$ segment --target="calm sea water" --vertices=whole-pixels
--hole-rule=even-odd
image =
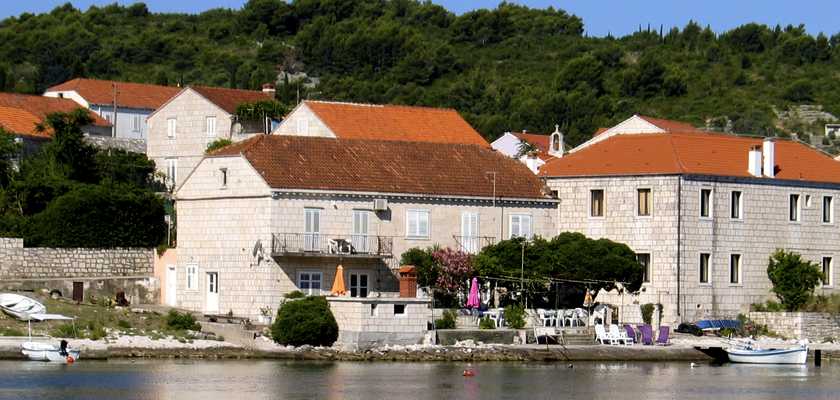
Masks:
[[[477,375],[465,379],[461,374],[468,364],[444,363],[332,363],[265,361],[82,361],[70,366],[20,361],[0,361],[0,399],[197,399],[205,400],[288,399],[446,399],[596,399],[619,400],[684,399],[840,399],[840,365],[800,366],[703,365],[692,369],[688,363],[575,363],[571,370],[564,364],[500,363],[479,363],[471,366]]]

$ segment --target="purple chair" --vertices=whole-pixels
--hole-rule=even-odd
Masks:
[[[644,345],[653,345],[653,334],[651,325],[643,324],[645,325],[636,325],[641,335],[641,343]]]
[[[637,333],[632,326],[628,324],[624,324],[624,328],[628,337],[633,338],[634,342],[638,342],[638,335]]]
[[[670,331],[668,326],[660,326],[659,331],[659,333],[655,343],[657,345],[666,346],[670,345],[669,338],[669,333]]]

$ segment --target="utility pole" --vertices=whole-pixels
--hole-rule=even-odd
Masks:
[[[112,82],[113,92],[113,110],[112,133],[112,137],[116,139],[117,133],[117,86],[116,82]]]

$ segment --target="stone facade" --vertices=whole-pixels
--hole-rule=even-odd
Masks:
[[[707,318],[733,318],[739,313],[747,313],[750,304],[771,299],[770,283],[766,273],[768,258],[777,248],[794,251],[819,264],[827,256],[835,263],[840,255],[840,236],[833,208],[840,195],[840,187],[786,181],[698,176],[625,176],[621,177],[551,178],[546,182],[558,195],[561,202],[558,220],[559,230],[580,232],[594,238],[607,238],[628,244],[635,252],[650,254],[651,276],[638,296],[603,293],[596,300],[615,304],[663,303],[663,322],[670,323]],[[637,189],[651,189],[653,204],[651,216],[637,216]],[[604,190],[605,210],[603,217],[590,217],[590,196],[593,189]],[[800,221],[789,222],[789,198],[791,194],[800,194]],[[711,216],[700,217],[700,194],[703,189],[711,190]],[[832,223],[822,223],[822,196],[832,196]],[[741,193],[741,218],[731,218],[731,198],[733,190]],[[709,280],[701,284],[699,270],[701,253],[709,255]],[[741,256],[741,267],[735,283],[731,283],[729,262],[733,254]],[[837,272],[832,266],[830,284],[817,290],[830,294],[836,292]]]
[[[811,342],[820,343],[827,340],[832,341],[840,340],[838,333],[840,330],[840,319],[838,316],[828,313],[794,312],[749,312],[749,319],[760,325],[766,325],[769,330],[786,338],[807,339]]]
[[[348,347],[368,348],[384,344],[399,344],[406,345],[422,343],[428,324],[432,317],[429,299],[399,298],[366,298],[362,299],[345,297],[328,297],[329,303],[339,327],[338,345]],[[397,307],[403,308],[401,313],[397,311]]]
[[[153,270],[152,255],[153,250],[129,248],[121,249],[49,248],[24,248],[22,239],[12,238],[0,238],[0,278],[7,280],[32,279],[100,278],[121,277],[151,277]]]
[[[237,156],[205,158],[177,194],[178,232],[177,302],[180,307],[200,311],[225,313],[232,311],[235,315],[256,317],[262,307],[278,307],[285,293],[298,289],[302,273],[320,273],[320,290],[311,290],[311,294],[329,294],[338,264],[344,267],[345,283],[349,289],[351,273],[367,274],[370,293],[398,291],[397,271],[400,255],[409,248],[436,246],[458,247],[463,212],[473,212],[478,214],[478,230],[471,237],[489,237],[488,242],[509,236],[511,215],[531,215],[533,235],[549,236],[555,233],[556,202],[551,201],[499,201],[494,204],[491,199],[458,199],[403,195],[399,196],[328,192],[314,193],[272,190],[244,158]],[[318,209],[320,238],[325,241],[335,237],[348,237],[353,233],[354,215],[360,212],[367,215],[367,236],[383,238],[393,245],[384,257],[357,257],[334,254],[272,254],[272,243],[285,235],[301,237],[305,230],[305,209]],[[406,236],[406,215],[409,210],[424,210],[429,212],[429,236],[421,238]],[[209,274],[216,274],[219,284],[218,297],[211,294],[208,308]],[[378,198],[388,199],[387,211],[373,211],[374,200]],[[195,279],[187,289],[188,267]],[[222,187],[221,170],[226,171],[227,184]]]
[[[327,137],[336,138],[335,134],[303,101],[273,130],[272,134],[285,135],[313,136],[320,137]]]

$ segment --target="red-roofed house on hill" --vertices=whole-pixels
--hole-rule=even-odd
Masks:
[[[526,165],[531,171],[537,174],[542,166],[549,160],[556,157],[561,157],[565,154],[566,148],[563,135],[559,130],[559,126],[555,126],[555,131],[549,135],[536,134],[524,132],[519,133],[515,132],[507,132],[491,143],[491,147],[495,150],[509,157],[516,158]],[[534,148],[530,152],[523,154],[524,146],[528,146]]]
[[[235,142],[249,138],[256,134],[267,134],[270,130],[270,124],[265,121],[240,121],[236,115],[236,109],[241,104],[270,100],[274,98],[273,91],[257,91],[198,86],[190,86],[183,89],[148,116],[149,131],[146,155],[156,163],[158,170],[166,175],[169,186],[175,188],[187,176],[203,157],[208,145],[219,139],[228,139]]]
[[[167,86],[139,83],[92,79],[76,78],[49,88],[45,91],[44,96],[49,97],[70,99],[82,106],[93,111],[107,120],[113,127],[111,135],[116,138],[145,140],[148,134],[147,130],[146,117],[180,91],[182,88]]]
[[[639,115],[634,115],[629,118],[610,128],[600,128],[594,133],[592,138],[572,149],[570,152],[575,152],[616,135],[651,133],[682,132],[686,132],[703,131],[688,123]]]
[[[400,254],[411,248],[437,245],[475,252],[494,241],[515,236],[554,236],[557,202],[544,194],[542,182],[522,164],[481,145],[274,135],[260,135],[213,152],[204,158],[176,192],[178,227],[177,306],[195,311],[229,312],[254,319],[265,306],[276,310],[285,294],[297,289],[311,295],[329,295],[338,265],[342,266],[348,293],[344,296],[327,298],[339,324],[340,342],[391,339],[396,343],[410,344],[421,341],[430,315],[428,299],[400,298],[398,280]]]
[[[605,138],[547,163],[539,174],[556,193],[561,204],[559,215],[560,230],[580,232],[594,238],[606,238],[629,244],[646,269],[644,291],[637,296],[621,296],[614,292],[598,294],[596,301],[624,306],[622,320],[630,322],[640,317],[638,304],[659,303],[663,305],[663,321],[670,324],[709,318],[730,318],[749,311],[749,305],[774,298],[766,272],[769,256],[778,249],[792,250],[821,266],[827,277],[817,292],[827,294],[836,293],[837,275],[834,266],[840,255],[840,241],[835,200],[840,199],[840,162],[799,141],[745,137],[672,127],[664,132],[637,132],[630,134],[602,134]]]
[[[365,104],[323,101],[302,101],[272,133],[282,135],[313,136],[346,139],[381,140],[462,144],[470,144],[489,147],[487,141],[454,110],[428,107]]]

